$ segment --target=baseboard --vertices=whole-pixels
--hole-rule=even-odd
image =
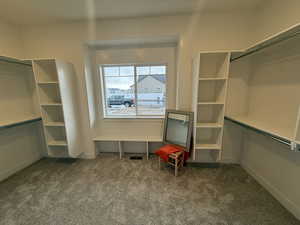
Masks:
[[[240,165],[252,176],[269,192],[289,211],[298,219],[300,220],[300,206],[298,206],[285,196],[285,194],[280,191],[269,182],[263,177],[261,176],[248,166],[243,164]]]
[[[43,157],[41,156],[39,157],[29,161],[24,162],[21,164],[20,164],[13,168],[0,173],[0,182],[8,178],[19,171],[29,166],[38,161]]]
[[[95,159],[96,158],[96,154],[90,153],[85,153],[81,155],[80,158],[85,159]]]

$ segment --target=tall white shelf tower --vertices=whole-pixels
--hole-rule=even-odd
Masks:
[[[193,148],[193,161],[201,161],[201,152],[209,152],[216,161],[220,161],[222,156],[222,146],[223,132],[225,108],[225,103],[226,99],[228,78],[230,59],[230,53],[226,52],[201,52],[193,59],[193,100],[194,122],[193,139],[194,143]]]
[[[82,141],[83,136],[81,126],[80,110],[78,102],[78,91],[74,66],[70,63],[54,59],[43,59],[41,60],[33,60],[33,65],[41,114],[42,116],[44,131],[47,144],[48,156],[59,158],[77,158],[82,153],[84,148]]]

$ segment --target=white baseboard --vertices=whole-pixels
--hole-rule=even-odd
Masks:
[[[96,157],[96,155],[92,153],[86,153],[82,154],[83,155],[79,158],[86,159],[95,159]]]
[[[300,220],[300,206],[298,206],[285,196],[285,194],[280,191],[263,177],[261,176],[248,166],[242,163],[241,166],[252,176],[268,191],[288,210],[289,211],[298,219]]]
[[[37,158],[36,158],[29,161],[26,161],[18,165],[17,165],[13,168],[9,169],[5,171],[2,171],[0,174],[0,182],[6,179],[17,172],[31,165],[36,162],[42,158],[42,156]]]

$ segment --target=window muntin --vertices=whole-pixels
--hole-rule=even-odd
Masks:
[[[163,117],[165,113],[166,103],[166,87],[167,65],[102,65],[101,67],[103,84],[102,84],[104,96],[104,117],[111,117],[121,118],[132,117],[151,117],[149,118],[158,117]]]

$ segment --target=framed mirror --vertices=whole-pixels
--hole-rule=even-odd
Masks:
[[[193,112],[182,111],[174,110],[166,110],[166,112],[164,124],[164,135],[163,139],[164,143],[177,145],[182,147],[186,150],[184,151],[188,151],[190,150],[193,125]]]

